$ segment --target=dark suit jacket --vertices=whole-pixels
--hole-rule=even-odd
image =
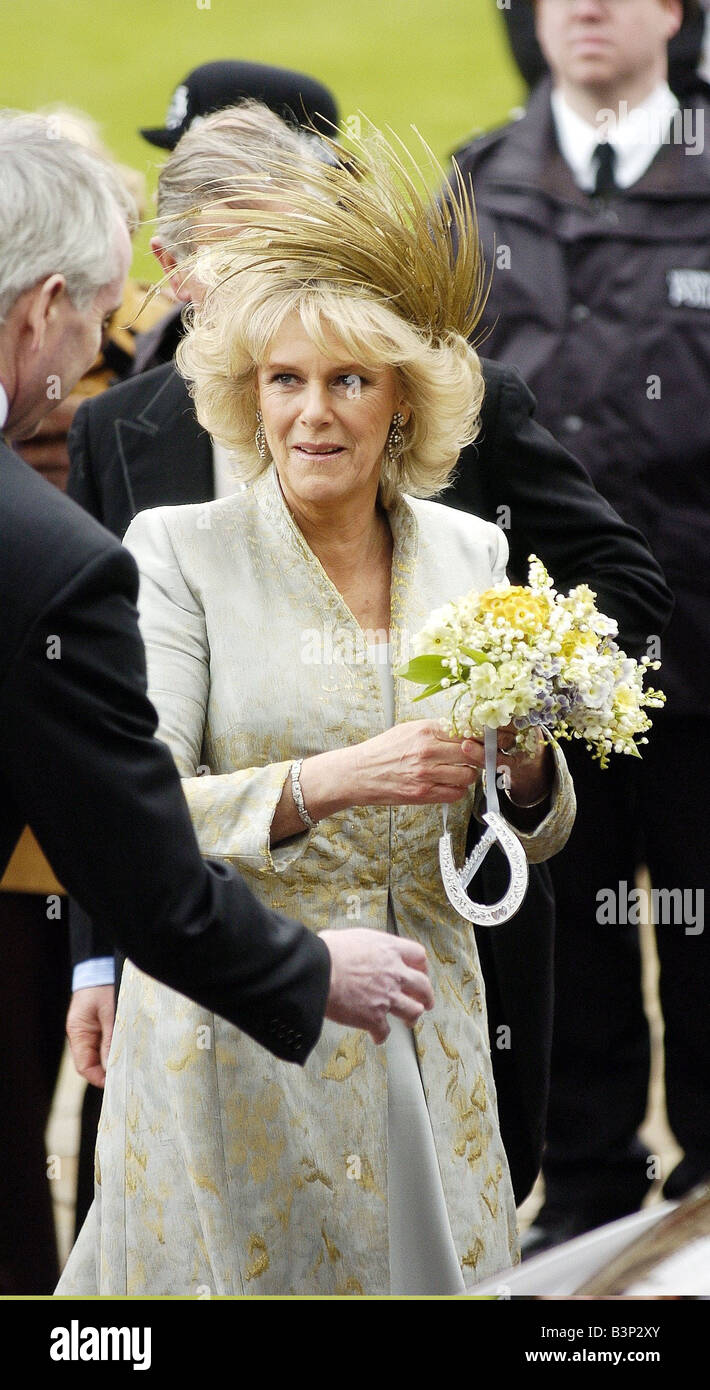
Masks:
[[[486,387],[479,438],[461,454],[455,480],[441,500],[506,526],[511,548],[510,576],[527,579],[527,556],[533,551],[545,560],[560,590],[586,580],[598,591],[600,607],[617,617],[628,650],[643,651],[647,633],[661,631],[670,613],[671,599],[659,569],[641,536],[624,522],[594,488],[584,468],[533,419],[534,399],[515,371],[487,361],[483,363]],[[214,496],[211,441],[196,421],[186,386],[171,362],[123,383],[79,407],[69,438],[71,460],[68,493],[121,537],[137,511],[158,505],[199,502]],[[528,896],[518,915],[505,926],[477,933],[487,992],[489,1025],[502,1131],[517,1199],[521,1201],[532,1186],[539,1168],[544,1134],[552,1021],[553,896],[548,871],[544,866],[531,866]],[[72,924],[74,960],[107,953],[106,943],[83,916]],[[481,869],[483,892],[489,902],[501,895],[500,866],[491,855]]]
[[[219,1013],[283,1059],[304,1062],[320,1031],[330,981],[327,947],[303,927],[263,908],[232,870],[201,858],[173,759],[165,745],[153,737],[158,718],[146,694],[146,670],[135,605],[139,575],[132,557],[99,525],[0,443],[0,875],[25,824],[30,824],[60,880],[98,924],[141,968]]]

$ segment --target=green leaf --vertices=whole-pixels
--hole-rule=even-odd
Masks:
[[[440,683],[436,683],[430,685],[413,698],[413,704],[441,692],[444,688]]]
[[[460,650],[463,652],[473,660],[475,664],[483,664],[491,659],[484,653],[478,650],[462,646]]]
[[[444,665],[444,659],[434,655],[421,655],[412,659],[406,667],[398,669],[396,673],[398,677],[417,683],[429,685],[433,683],[437,685],[444,678],[451,675],[449,667]]]

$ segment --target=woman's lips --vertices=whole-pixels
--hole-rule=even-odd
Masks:
[[[317,445],[297,444],[293,446],[295,451],[309,458],[330,457],[343,451],[343,446],[335,445]]]

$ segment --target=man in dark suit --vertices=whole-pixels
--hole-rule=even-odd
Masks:
[[[441,500],[496,521],[509,532],[512,576],[527,579],[527,556],[534,551],[545,560],[561,589],[584,580],[598,591],[600,605],[618,619],[628,650],[644,651],[648,632],[660,630],[670,613],[670,599],[660,572],[639,534],[625,524],[595,490],[585,471],[533,418],[534,399],[515,371],[484,362],[486,388],[479,439],[461,455],[456,478]],[[78,411],[70,437],[69,494],[120,536],[137,511],[158,505],[192,503],[212,498],[230,484],[224,457],[196,420],[185,384],[171,362],[123,383]],[[527,1194],[537,1174],[542,1147],[551,1025],[552,896],[546,867],[533,867],[527,901],[517,918],[493,933],[479,932],[479,948],[486,977],[490,1028],[502,1129],[518,1200]],[[75,993],[72,1009],[81,1009],[97,1039],[106,1038],[111,1026],[110,993],[106,984]],[[181,274],[179,250],[164,234],[158,246],[163,268],[174,272],[174,288],[186,300],[201,295],[200,283]],[[75,961],[106,956],[106,943],[81,913],[73,924]],[[183,184],[184,213],[191,211],[204,166],[198,159],[193,186],[186,177]],[[491,898],[501,895],[493,858],[484,864],[482,884]],[[200,130],[189,134],[198,154]],[[178,215],[179,199],[171,209]]]
[[[304,1063],[320,1032],[324,1015],[385,1040],[389,1011],[412,1023],[433,1001],[421,947],[383,934],[359,930],[316,934],[262,906],[229,867],[201,859],[172,755],[154,736],[157,718],[146,694],[145,656],[136,621],[137,570],[131,556],[102,527],[33,472],[3,441],[0,453],[0,876],[26,823],[30,825],[60,880],[108,936],[144,970],[220,1014],[285,1060]],[[0,427],[9,438],[26,437],[55,402],[69,393],[98,352],[103,325],[120,302],[131,254],[127,223],[133,211],[114,174],[89,152],[63,139],[47,139],[47,123],[37,117],[0,117]],[[27,1239],[16,1151],[9,1147],[2,1164],[3,1210],[0,1225],[0,1291],[12,1292],[14,1244]],[[0,1089],[3,1130],[13,1136],[16,1122]]]

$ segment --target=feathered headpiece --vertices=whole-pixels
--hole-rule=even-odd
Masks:
[[[433,200],[426,171],[403,142],[367,123],[367,135],[354,138],[350,132],[328,142],[330,161],[315,155],[299,164],[276,153],[264,162],[263,177],[235,178],[231,195],[195,209],[210,225],[210,246],[203,246],[190,268],[212,288],[246,269],[264,270],[308,284],[318,282],[346,294],[366,295],[384,303],[432,341],[445,341],[455,334],[471,339],[486,302],[487,286],[472,197],[456,165],[450,195]],[[431,175],[443,183],[446,176],[434,155],[413,126]]]

